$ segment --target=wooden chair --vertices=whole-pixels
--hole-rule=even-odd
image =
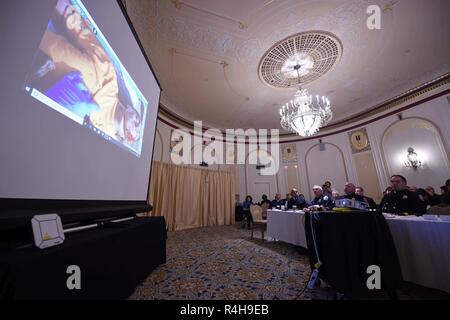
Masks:
[[[264,233],[266,229],[267,225],[267,221],[263,219],[262,213],[263,211],[261,207],[257,205],[253,205],[250,207],[250,211],[252,216],[253,222],[251,226],[251,239],[253,239],[253,233],[255,228],[259,228],[261,231],[262,239],[264,242]]]
[[[261,205],[262,211],[262,217],[265,221],[267,218],[267,210],[269,209],[270,205],[266,202]]]

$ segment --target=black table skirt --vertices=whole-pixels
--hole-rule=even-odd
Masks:
[[[353,294],[368,292],[367,279],[371,274],[366,273],[369,265],[376,265],[380,267],[382,288],[392,293],[397,290],[402,281],[401,271],[393,239],[386,221],[381,213],[359,211],[346,213],[326,212],[315,213],[318,219],[313,219],[313,224],[316,224],[317,235],[316,237],[319,256],[323,264],[320,269],[320,277],[338,291],[342,293]],[[305,229],[310,256],[311,268],[317,262],[311,230],[311,214],[307,213],[305,217]]]
[[[66,235],[66,240],[62,245],[49,248],[43,250],[33,247],[22,249],[0,249],[0,299],[126,299],[140,282],[155,268],[166,261],[166,234],[165,221],[163,217],[149,217],[123,222],[112,227],[105,227]],[[66,283],[69,276],[66,272],[69,265],[78,265],[81,270],[81,290],[68,290]]]

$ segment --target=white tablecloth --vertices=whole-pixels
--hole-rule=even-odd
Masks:
[[[392,218],[386,217],[396,248],[404,280],[428,287],[439,289],[450,293],[450,222],[425,220],[423,217],[413,217],[398,217]]]
[[[267,236],[271,238],[307,248],[307,244],[306,240],[304,224],[304,213],[301,211],[290,211],[268,210],[267,213]]]

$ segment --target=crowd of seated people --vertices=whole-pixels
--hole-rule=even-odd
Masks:
[[[418,214],[422,214],[426,212],[426,206],[425,202],[420,199],[418,195],[415,191],[408,188],[406,178],[400,175],[394,175],[390,177],[390,182],[392,187],[392,191],[387,192],[384,196],[380,204],[380,209],[384,212],[393,213],[401,215],[412,214],[410,213]]]
[[[360,186],[355,186],[352,182],[347,182],[344,187],[344,195],[340,196],[336,189],[332,188],[330,180],[321,185],[314,185],[312,189],[314,197],[311,201],[306,200],[304,195],[294,188],[282,199],[280,193],[277,193],[272,201],[268,200],[267,195],[263,195],[261,201],[255,204],[261,205],[265,204],[270,208],[302,210],[305,211],[330,211],[335,205],[335,200],[345,198],[367,203],[369,209],[375,209],[385,212],[401,215],[413,214],[418,215],[426,213],[427,208],[442,204],[450,204],[450,178],[446,181],[445,185],[441,187],[441,196],[437,195],[433,187],[429,186],[425,188],[408,187],[406,178],[401,175],[392,175],[390,179],[390,186],[385,189],[381,203],[377,204],[374,199],[364,194],[364,188]],[[251,220],[250,206],[253,204],[251,196],[247,196],[243,204],[244,215],[247,217],[248,228],[250,228]]]
[[[449,193],[450,195],[450,179],[447,180],[445,185],[441,187],[441,196],[437,195],[432,186],[428,186],[424,189],[413,186],[408,186],[406,178],[401,175],[393,175],[390,180],[391,186],[384,191],[384,195],[379,207],[381,211],[393,213],[400,215],[410,214],[412,213],[418,215],[426,213],[427,209],[434,206],[442,204],[442,205],[446,205],[450,204]]]

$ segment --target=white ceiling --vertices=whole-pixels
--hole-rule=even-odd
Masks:
[[[343,49],[342,57],[333,69],[317,80],[305,86],[311,94],[325,95],[331,100],[334,116],[332,124],[369,109],[382,102],[450,71],[450,0],[404,0],[390,1],[368,0],[191,0],[127,0],[126,4],[129,15],[137,31],[163,89],[161,101],[168,109],[188,120],[202,120],[204,124],[222,129],[229,128],[280,128],[278,110],[281,105],[291,99],[295,89],[276,89],[263,84],[258,75],[258,66],[261,59],[272,46],[283,39],[300,32],[321,31],[332,33],[341,41]],[[368,5],[378,4],[382,10],[382,30],[369,30],[366,25]]]

